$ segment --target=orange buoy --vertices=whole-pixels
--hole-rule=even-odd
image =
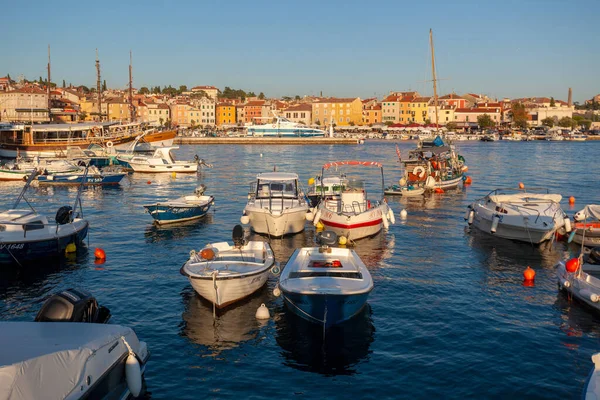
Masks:
[[[440,188],[436,188],[435,187],[434,192],[440,194],[444,193],[444,190]]]
[[[464,182],[464,184],[469,185],[472,183],[472,178],[469,176],[467,176]]]
[[[100,260],[104,260],[106,259],[106,255],[104,250],[101,248],[96,248],[94,252],[95,258]]]
[[[94,264],[96,265],[100,265],[104,264],[106,260],[104,259],[95,259]],[[102,270],[105,268],[96,268],[96,270]]]
[[[575,204],[575,198],[574,196],[570,196],[569,199],[569,204]]]
[[[528,267],[524,270],[523,274],[525,281],[531,281],[535,280],[535,274],[536,276],[535,270],[533,270],[530,266],[526,266]]]
[[[151,184],[151,181],[147,181],[147,184]]]
[[[525,187],[525,185],[521,182],[520,181],[518,185],[519,189],[524,189]]]
[[[201,250],[200,255],[203,259],[208,260],[210,260],[214,258],[215,257],[215,253],[213,249],[211,248],[205,248]]]
[[[566,268],[567,272],[573,273],[577,271],[579,267],[579,259],[577,258],[573,258],[569,260],[568,260],[565,265],[565,270]]]

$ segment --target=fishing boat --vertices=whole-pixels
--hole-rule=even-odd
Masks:
[[[304,230],[307,212],[309,208],[307,201],[298,184],[298,175],[294,173],[276,172],[258,174],[256,181],[252,184],[248,201],[244,209],[241,219],[242,224],[250,224],[252,230],[258,233],[266,234],[272,237],[281,237],[288,234],[294,234]]]
[[[322,168],[322,177],[331,167],[356,166],[378,167],[381,171],[381,197],[377,200],[370,200],[362,180],[349,179],[341,192],[339,196],[324,196],[318,206],[313,217],[311,212],[307,217],[312,220],[315,227],[321,222],[327,230],[331,230],[339,236],[343,236],[350,240],[355,240],[375,235],[384,227],[388,228],[390,222],[395,223],[393,212],[383,198],[384,177],[382,163],[367,161],[338,161],[325,164]]]
[[[32,172],[12,208],[0,214],[0,264],[8,265],[13,264],[20,265],[41,259],[63,256],[66,250],[73,251],[83,245],[83,241],[87,234],[89,222],[81,217],[83,215],[80,198],[82,186],[80,186],[73,207],[67,206],[60,207],[57,212],[54,221],[50,222],[47,217],[36,212],[24,196],[35,176],[35,172]],[[19,208],[19,203],[24,199],[28,205],[29,209]],[[79,205],[79,213],[75,212]]]
[[[180,273],[188,278],[195,291],[201,296],[211,302],[218,308],[223,308],[248,296],[260,289],[266,283],[269,274],[275,263],[273,251],[267,242],[257,241],[250,241],[245,244],[242,226],[238,225],[233,229],[233,246],[225,242],[211,243],[198,252],[191,250],[189,260],[180,268]]]
[[[270,123],[251,125],[246,127],[246,135],[253,137],[325,137],[327,133],[323,130],[312,128],[303,124],[291,121],[274,113],[274,122]]]
[[[574,220],[575,220],[573,232],[571,234],[570,240],[582,245],[590,247],[600,246],[600,205],[588,205],[574,215]]]
[[[580,301],[586,304],[596,311],[600,313],[600,247],[592,248],[589,253],[585,254],[582,247],[582,253],[577,257],[564,262],[564,261],[559,262],[556,267],[559,289],[567,292]]]
[[[193,195],[184,196],[177,199],[143,206],[152,217],[155,223],[160,225],[198,219],[204,217],[214,203],[214,197],[204,195],[206,185],[201,185],[195,190]]]
[[[344,186],[347,182],[346,176],[343,173],[338,176],[326,177],[322,182],[321,176],[317,176],[308,180],[309,190],[307,196],[311,207],[316,207],[323,196],[326,197],[340,196]]]
[[[62,173],[79,171],[80,167],[66,160],[56,159],[41,159],[38,157],[28,160],[26,160],[20,157],[13,161],[0,166],[0,181],[15,181],[26,180],[33,170],[36,170],[38,174],[47,173]]]
[[[81,184],[86,185],[99,185],[103,186],[118,185],[123,178],[128,173],[120,171],[111,171],[107,168],[104,168],[101,172],[96,166],[88,166],[87,171],[81,168],[79,171],[56,173],[44,173],[37,176],[38,183],[42,185],[77,185]]]
[[[137,137],[150,130],[145,136],[145,140],[156,145],[171,146],[176,135],[176,130],[156,131],[147,124],[138,122],[123,124],[116,122],[86,122],[84,123],[63,123],[28,125],[20,124],[0,125],[0,157],[14,158],[18,156],[27,157],[58,158],[65,157],[69,146],[74,146],[84,149],[88,148],[90,144],[102,144],[108,147],[113,147],[125,150]]]
[[[44,303],[33,322],[0,322],[0,339],[4,345],[0,355],[0,398],[17,400],[36,399],[122,399],[142,396],[146,392],[144,374],[149,355],[147,344],[139,340],[132,328],[108,324],[111,315],[107,307],[99,306],[95,298],[85,291],[77,289],[69,289],[52,296]]]
[[[328,246],[337,243],[337,235],[329,230],[321,233],[321,247],[306,247],[298,249],[293,253],[282,272],[279,281],[278,286],[289,310],[308,321],[323,325],[324,329],[348,320],[360,312],[365,305],[369,294],[373,288],[373,281],[368,269],[354,250],[345,248],[333,248]]]
[[[484,197],[477,200],[468,206],[465,218],[470,226],[474,227],[481,231],[506,239],[538,244],[553,238],[555,232],[563,227],[565,232],[570,232],[571,228],[570,220],[560,206],[560,202],[563,197],[559,194],[550,194],[548,190],[539,188],[517,189],[506,188],[494,190]]]
[[[164,147],[156,149],[151,156],[136,154],[132,157],[126,157],[121,155],[117,155],[117,159],[127,163],[134,172],[155,173],[196,173],[199,165],[203,164],[209,166],[210,165],[199,159],[196,154],[195,160],[189,161],[176,161],[172,151],[180,147]]]

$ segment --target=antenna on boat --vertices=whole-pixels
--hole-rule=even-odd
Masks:
[[[48,100],[47,98],[48,104],[47,102],[48,108],[48,116],[50,121],[51,119],[51,68],[50,47],[50,45],[48,45],[48,58],[47,71],[48,75],[47,84],[47,92]]]
[[[129,76],[129,100],[130,116],[131,122],[135,122],[135,108],[133,104],[132,82],[132,52],[130,49],[130,55]]]
[[[101,83],[100,66],[100,62],[98,56],[98,50],[96,47],[96,59],[97,81],[97,98],[98,116],[100,123],[102,120],[101,99]]]

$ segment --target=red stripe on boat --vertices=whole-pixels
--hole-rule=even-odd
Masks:
[[[321,221],[324,225],[339,228],[352,229],[364,227],[377,225],[382,223],[382,219],[375,220],[356,224],[343,224],[334,222],[326,221],[322,219],[321,220]]]

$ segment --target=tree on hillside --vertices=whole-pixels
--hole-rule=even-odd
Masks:
[[[512,105],[512,109],[510,113],[512,117],[513,122],[514,126],[522,129],[527,128],[528,114],[525,107],[523,103],[516,103]]]
[[[255,93],[251,91],[252,92],[248,92],[247,94],[247,97],[256,97],[256,94]]]
[[[64,79],[63,78],[62,84],[62,88],[66,88],[66,83]]]
[[[243,100],[247,97],[247,96],[246,92],[240,89],[232,89],[229,87],[225,87],[221,94],[221,97],[229,99],[235,99],[239,98]]]
[[[555,100],[552,96],[550,100],[550,107],[555,107],[556,105]]]
[[[265,98],[265,94],[262,92],[261,91],[258,97],[259,99],[264,100]]]
[[[102,90],[103,92],[107,90],[106,80],[104,80],[102,86]]]
[[[157,87],[152,88],[152,93],[155,94],[161,94],[161,87],[159,86],[155,86]],[[162,123],[161,124],[162,126]]]
[[[554,126],[554,119],[550,117],[546,117],[548,118],[544,118],[541,122],[543,126],[545,126],[550,127],[550,128]]]
[[[282,96],[282,101],[290,101],[293,99],[289,96]]]
[[[301,97],[298,95],[297,95],[293,98],[296,100],[301,100]]]
[[[569,117],[564,117],[560,119],[558,123],[560,127],[570,128],[574,126],[575,125],[573,119]]]
[[[187,92],[188,90],[186,85],[180,85],[179,90],[179,94],[184,93],[182,92]]]
[[[139,91],[139,94],[145,95],[150,93],[150,90],[146,87],[141,87]]]
[[[177,89],[173,88],[170,84],[167,88],[166,86],[162,91],[162,94],[164,94],[168,95],[172,97],[178,94]]]
[[[477,121],[480,128],[484,129],[493,127],[495,124],[490,115],[486,114],[484,114],[477,117]]]

